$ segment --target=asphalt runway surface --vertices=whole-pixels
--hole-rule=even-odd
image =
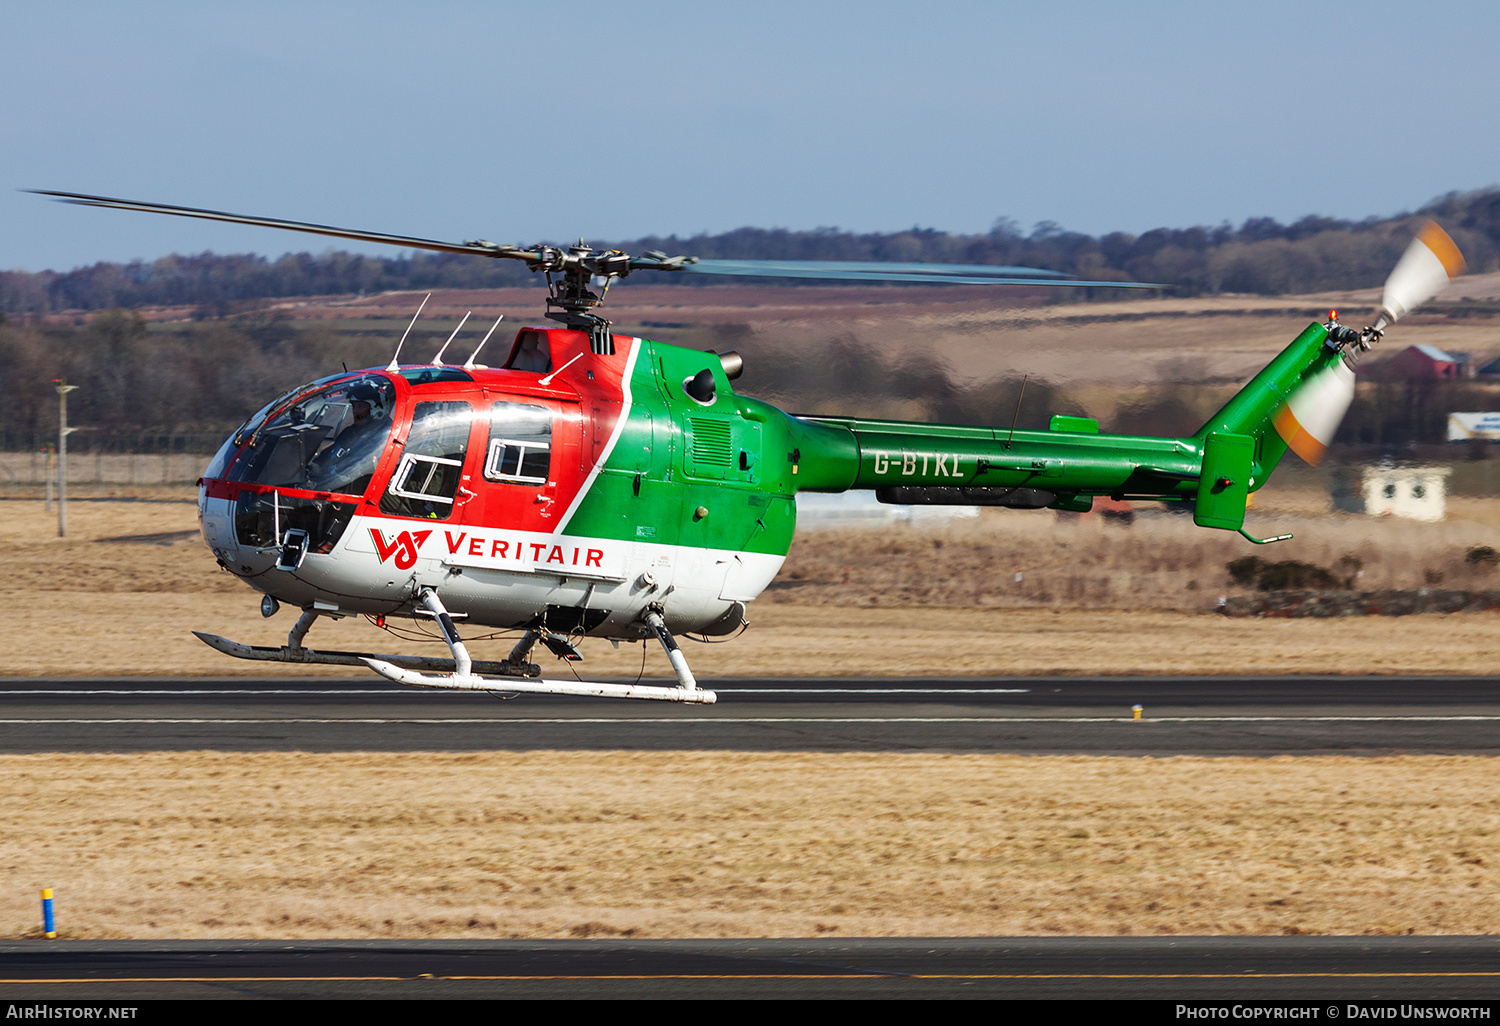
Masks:
[[[447,751],[569,749],[965,752],[1122,755],[1437,754],[1500,754],[1500,677],[1056,678],[780,680],[723,679],[705,683],[720,695],[717,705],[683,707],[666,702],[533,696],[501,700],[493,695],[408,688],[371,677],[340,679],[282,676],[263,678],[0,679],[0,752],[190,750]]]
[[[0,943],[0,1001],[54,1000],[72,1005],[159,999],[275,999],[716,998],[943,998],[1299,1002],[1322,1018],[1353,1017],[1344,1001],[1486,1002],[1500,995],[1500,937],[1202,937],[1198,938],[1060,938],[624,941],[337,941],[288,943],[267,941]]]
[[[370,750],[681,749],[1135,755],[1500,754],[1500,677],[1081,678],[714,680],[718,705],[686,708],[657,702],[529,696],[503,701],[489,695],[411,689],[372,678],[312,679],[288,675],[258,679],[0,679],[0,752],[193,750]],[[1500,997],[1500,938],[1209,937],[1205,938],[1035,938],[719,941],[307,942],[32,942],[0,944],[0,999],[56,1001],[255,998],[996,998],[1315,1002],[1325,1019],[1331,1001],[1485,1001]]]

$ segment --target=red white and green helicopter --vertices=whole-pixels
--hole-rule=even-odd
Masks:
[[[250,646],[196,631],[212,647],[241,659],[368,666],[393,681],[419,686],[511,693],[547,693],[713,703],[716,695],[697,684],[673,635],[727,636],[745,624],[746,606],[776,577],[793,539],[797,493],[873,489],[882,502],[1088,511],[1096,496],[1186,503],[1198,525],[1243,533],[1248,494],[1262,486],[1288,448],[1313,463],[1320,459],[1354,396],[1354,363],[1397,319],[1434,295],[1465,268],[1456,246],[1435,223],[1422,229],[1392,273],[1375,324],[1359,331],[1330,320],[1312,324],[1190,438],[1103,435],[1093,419],[1054,415],[1047,432],[789,414],[731,389],[742,365],[737,354],[696,351],[614,333],[598,309],[609,282],[639,271],[908,282],[1155,288],[1141,283],[1091,282],[1037,269],[980,265],[709,260],[589,249],[445,242],[69,193],[45,192],[65,202],[227,221],[452,253],[520,260],[549,278],[548,327],[523,327],[498,367],[475,362],[496,325],[464,363],[408,363],[331,375],[273,399],[225,442],[199,481],[202,536],[221,566],[263,594],[264,616],[287,603],[303,611],[282,647]],[[659,640],[679,683],[661,686],[544,679],[529,657],[538,641],[563,658],[579,658],[572,639],[580,635],[616,640]],[[316,619],[352,615],[432,618],[450,649],[451,659],[313,650],[302,645]],[[458,633],[459,624],[525,631],[505,660],[473,660]]]

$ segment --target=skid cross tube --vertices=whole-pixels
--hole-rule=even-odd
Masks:
[[[434,590],[424,588],[420,596],[422,604],[432,613],[454,658],[455,666],[455,677],[466,678],[471,676],[472,661],[466,648],[459,637],[453,620]]]
[[[660,613],[653,609],[646,613],[643,620],[664,648],[682,689],[689,692],[697,690],[698,685],[681,651],[666,626]]]
[[[287,649],[292,652],[302,651],[303,643],[313,624],[320,615],[316,610],[310,609],[302,612],[288,635]],[[205,637],[201,634],[197,635],[201,638]]]

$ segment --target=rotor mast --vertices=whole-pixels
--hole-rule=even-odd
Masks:
[[[589,333],[591,351],[600,355],[613,355],[614,349],[609,320],[594,311],[603,304],[603,297],[614,277],[629,274],[629,257],[617,251],[602,254],[600,259],[590,259],[594,251],[581,239],[564,254],[559,252],[561,268],[555,273],[551,266],[542,266],[547,275],[549,291],[546,317],[575,330]],[[598,293],[591,286],[602,270],[605,283]],[[599,268],[600,263],[609,266],[609,271]]]
[[[532,271],[540,271],[546,275],[549,292],[546,317],[575,330],[588,332],[592,350],[595,354],[608,355],[614,352],[609,320],[596,312],[613,280],[627,276],[634,270],[642,267],[675,271],[698,261],[696,257],[670,257],[653,250],[636,259],[619,250],[597,252],[580,237],[577,243],[565,249],[548,245],[540,245],[526,248],[492,243],[485,240],[464,240],[463,249],[474,254],[523,260]],[[595,292],[595,278],[604,278],[604,285]]]

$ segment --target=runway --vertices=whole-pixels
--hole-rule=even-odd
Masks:
[[[71,1005],[169,998],[233,999],[754,998],[954,998],[1245,1001],[1316,1009],[1319,1020],[1353,1014],[1342,1003],[1329,1015],[1331,1001],[1486,1002],[1500,994],[1500,937],[1190,937],[1186,938],[1008,938],[575,941],[335,941],[65,942],[0,943],[0,1000],[53,1000]]]
[[[312,679],[287,676],[259,679],[0,679],[0,751],[293,750],[676,749],[1214,755],[1461,753],[1500,754],[1500,678],[1294,677],[1270,678],[995,678],[816,680],[713,680],[718,705],[683,708],[659,703],[532,697],[501,701],[491,696],[410,689],[370,678]],[[1500,994],[1500,937],[1151,937],[692,941],[684,940],[169,942],[25,942],[0,944],[0,999],[73,1002],[161,999],[779,997],[1117,999],[1313,1002],[1324,1014],[1332,1001],[1487,1001]]]
[[[88,680],[0,679],[0,752],[187,750],[422,751],[573,749],[972,752],[1117,755],[1500,754],[1500,677],[1069,678],[718,680],[707,683],[721,696],[714,707],[679,707],[664,703],[529,695],[501,701],[494,696],[408,688],[372,678],[316,679],[285,676],[256,679],[113,678]]]

